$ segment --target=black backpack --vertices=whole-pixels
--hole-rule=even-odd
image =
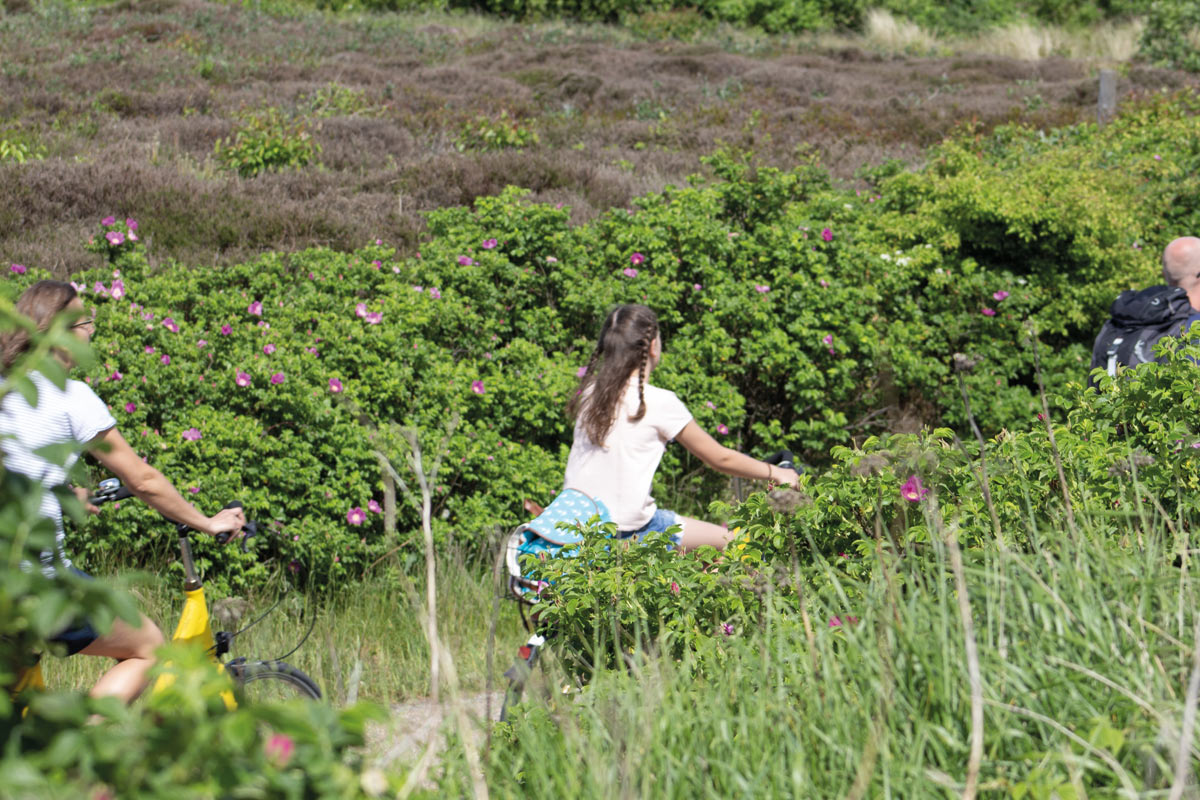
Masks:
[[[1111,308],[1111,318],[1103,327],[1095,342],[1091,368],[1104,368],[1109,375],[1115,376],[1118,364],[1130,367],[1156,360],[1152,346],[1165,336],[1180,334],[1184,329],[1186,320],[1195,312],[1191,306],[1186,292],[1179,287],[1155,286],[1140,291],[1130,290],[1123,292],[1114,302]],[[1094,386],[1096,382],[1089,380],[1089,384]]]

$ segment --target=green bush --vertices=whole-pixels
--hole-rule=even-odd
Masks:
[[[1187,0],[1157,0],[1150,5],[1139,51],[1141,57],[1159,66],[1196,72],[1200,72],[1200,6]]]
[[[265,171],[275,171],[306,166],[318,156],[321,150],[320,145],[313,140],[303,119],[289,119],[277,108],[270,107],[257,111],[243,114],[241,125],[236,129],[232,138],[221,138],[214,144],[214,155],[223,166],[238,173],[242,177],[253,177]]]
[[[1101,131],[1090,124],[1048,133],[1005,127],[986,137],[969,130],[929,152],[929,167],[917,173],[881,171],[873,191],[834,190],[825,171],[810,164],[786,171],[757,166],[750,155],[724,149],[707,160],[716,179],[645,196],[586,225],[571,227],[568,209],[526,203],[519,189],[431,213],[420,257],[398,261],[383,243],[349,254],[312,250],[219,269],[165,265],[150,273],[137,244],[125,243],[106,267],[76,277],[99,308],[96,348],[102,362],[87,374],[136,448],[209,510],[240,494],[254,515],[275,524],[319,580],[355,574],[396,545],[404,554],[420,520],[402,500],[394,535],[368,504],[384,502],[377,450],[401,467],[407,452],[392,423],[417,429],[427,454],[438,453],[448,419],[462,419],[446,443],[433,497],[435,538],[480,552],[492,532],[521,520],[523,498],[546,499],[558,490],[572,429],[562,410],[605,314],[615,302],[645,302],[661,315],[666,355],[654,382],[679,393],[701,426],[746,452],[768,452],[786,444],[816,466],[831,463],[830,451],[887,431],[941,426],[968,431],[950,356],[961,351],[979,362],[965,378],[977,420],[987,435],[1023,427],[1040,412],[1033,358],[1021,326],[1030,319],[1040,332],[1043,376],[1052,395],[1086,374],[1092,339],[1120,289],[1158,282],[1158,250],[1171,237],[1200,227],[1194,188],[1200,168],[1192,94],[1141,105]],[[135,504],[121,504],[76,538],[79,552],[143,559],[160,533],[155,514]],[[674,447],[665,457],[653,491],[665,505],[703,516],[710,500],[727,495],[726,481]],[[252,559],[223,553],[224,579],[238,582]],[[32,269],[3,283],[12,296],[39,275]],[[93,290],[119,270],[122,298]],[[355,508],[366,509],[362,526],[347,521]]]
[[[539,142],[538,134],[531,128],[508,116],[507,111],[502,110],[497,118],[481,116],[470,122],[464,124],[455,142],[455,147],[460,151],[490,152],[508,149],[523,149]]]

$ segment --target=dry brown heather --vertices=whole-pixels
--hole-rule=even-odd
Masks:
[[[497,192],[508,183],[528,187],[536,200],[568,204],[580,222],[703,169],[697,159],[723,142],[754,147],[768,163],[787,166],[799,148],[813,148],[836,177],[852,181],[857,168],[896,156],[916,164],[923,149],[968,119],[989,126],[1018,119],[1046,127],[1089,119],[1097,102],[1093,67],[1061,58],[1036,62],[987,57],[931,58],[884,57],[856,49],[824,51],[797,42],[730,35],[706,43],[646,42],[611,27],[563,25],[520,26],[472,18],[295,16],[287,19],[199,0],[147,0],[83,12],[64,4],[12,11],[24,0],[7,0],[11,9],[0,21],[0,137],[46,148],[45,160],[0,165],[0,258],[66,273],[96,263],[80,247],[101,216],[136,215],[150,238],[152,257],[204,264],[245,258],[258,251],[320,245],[350,249],[380,236],[410,251],[422,235],[422,211]],[[212,158],[214,142],[234,131],[236,112],[265,105],[306,113],[322,150],[319,167],[242,180],[221,169]],[[502,111],[529,122],[541,143],[523,151],[460,153],[453,145],[464,121]],[[313,93],[332,84],[365,92],[369,108],[348,115],[318,118],[308,111]],[[1134,67],[1120,82],[1121,95],[1183,84],[1185,76]]]

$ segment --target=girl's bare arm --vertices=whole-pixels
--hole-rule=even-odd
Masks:
[[[719,472],[736,477],[764,480],[770,479],[783,484],[797,484],[799,476],[794,470],[768,464],[721,445],[692,419],[676,437],[677,441],[709,467]]]

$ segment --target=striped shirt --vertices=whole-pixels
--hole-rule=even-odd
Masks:
[[[65,465],[60,466],[38,455],[36,451],[46,446],[73,442],[86,444],[103,432],[116,426],[116,422],[103,401],[84,383],[70,379],[61,390],[38,372],[29,376],[37,389],[37,405],[32,407],[20,394],[13,392],[6,396],[0,404],[0,449],[5,470],[24,475],[48,488],[66,483],[69,471],[78,458],[77,454],[70,455]],[[42,553],[42,561],[49,568],[57,556],[64,565],[71,565],[65,553],[62,509],[53,493],[47,492],[42,496],[40,512],[44,517],[54,520],[56,527],[56,553]]]

